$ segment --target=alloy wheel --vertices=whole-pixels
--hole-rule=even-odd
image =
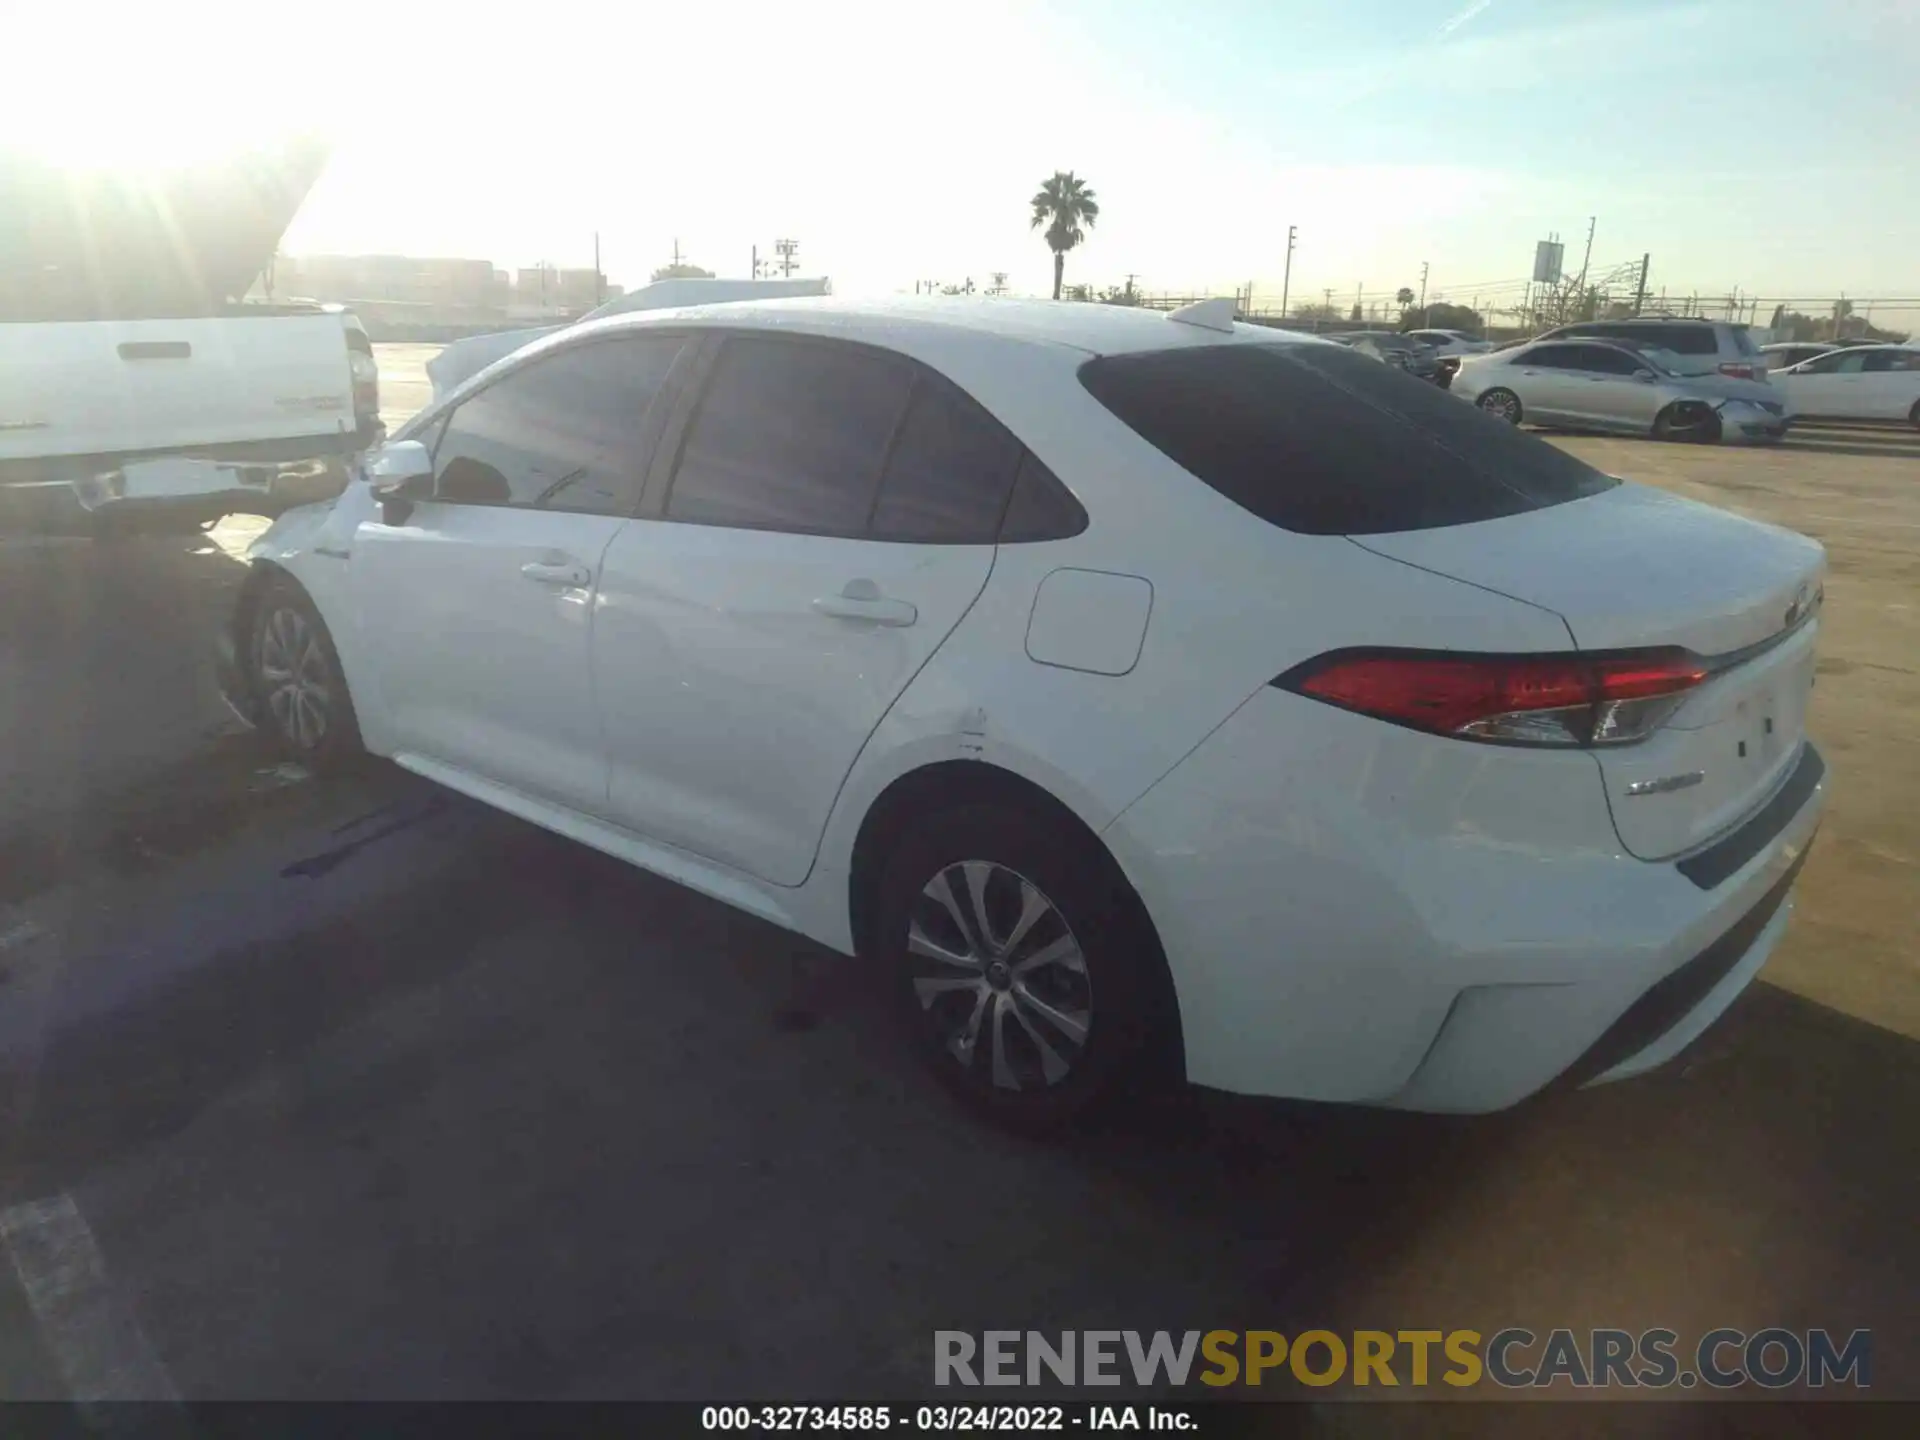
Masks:
[[[925,885],[911,909],[906,944],[913,994],[942,1047],[958,1065],[1003,1091],[1042,1091],[1066,1080],[1084,1055],[1092,1025],[1092,987],[1081,945],[1059,908],[1035,884],[1005,866],[987,860],[965,860],[946,866]]]
[[[1505,391],[1493,391],[1481,397],[1478,403],[1481,409],[1511,424],[1517,422],[1518,403],[1517,398]]]
[[[257,657],[261,696],[282,733],[302,750],[315,750],[327,735],[333,699],[328,663],[316,629],[301,611],[285,605],[272,610],[258,632]]]

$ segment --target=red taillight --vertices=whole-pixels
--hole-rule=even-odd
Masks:
[[[1718,366],[1720,373],[1729,377],[1750,380],[1755,380],[1763,378],[1762,373],[1757,373],[1754,365],[1747,363],[1726,362]]]
[[[1620,744],[1646,738],[1709,673],[1698,658],[1681,649],[1656,649],[1609,656],[1486,656],[1379,650],[1336,652],[1306,663],[1273,682],[1282,688],[1400,725],[1459,738],[1537,745]]]

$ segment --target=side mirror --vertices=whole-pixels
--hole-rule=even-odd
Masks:
[[[416,441],[395,441],[382,446],[367,463],[366,472],[373,494],[382,503],[384,521],[390,524],[403,523],[415,504],[434,497],[433,459],[424,445]]]
[[[1641,369],[1636,369],[1633,373],[1635,379],[1640,382],[1645,383],[1652,383],[1656,378],[1655,374],[1651,371],[1643,368]]]

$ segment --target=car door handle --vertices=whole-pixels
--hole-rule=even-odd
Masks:
[[[531,562],[521,565],[521,575],[537,583],[570,587],[585,587],[591,583],[593,573],[586,565],[576,562]]]
[[[917,620],[917,608],[909,602],[885,598],[871,580],[849,581],[840,594],[818,597],[811,603],[818,613],[834,618],[895,627],[912,626]]]

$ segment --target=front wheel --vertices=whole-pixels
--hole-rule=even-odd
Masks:
[[[1510,390],[1497,387],[1480,394],[1476,403],[1481,410],[1512,425],[1518,425],[1522,418],[1522,406],[1518,396]]]
[[[362,752],[357,721],[338,656],[324,623],[307,595],[291,580],[279,579],[270,585],[255,608],[249,648],[251,680],[262,724],[284,754],[320,769],[331,768]]]
[[[1703,402],[1681,401],[1666,407],[1655,419],[1651,435],[1655,440],[1688,443],[1716,444],[1722,439],[1722,422],[1717,412]]]
[[[1130,917],[1123,884],[1090,840],[1043,814],[995,804],[938,812],[911,828],[883,875],[877,910],[880,957],[894,972],[900,1008],[937,1077],[971,1105],[1015,1129],[1054,1130],[1112,1095],[1144,1056],[1156,1034],[1152,949]]]

